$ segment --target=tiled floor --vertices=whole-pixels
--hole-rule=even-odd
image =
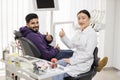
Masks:
[[[116,70],[118,69],[112,68],[104,68],[102,71],[97,73],[93,79],[94,80],[120,80],[120,71]],[[5,80],[5,77],[0,75],[0,80]],[[50,78],[48,79],[43,79],[46,80],[52,80]]]
[[[94,80],[120,80],[120,71],[114,68],[104,68],[102,71],[97,73],[93,79]]]

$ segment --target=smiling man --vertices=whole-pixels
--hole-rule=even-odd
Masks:
[[[26,26],[21,27],[20,30],[21,33],[23,37],[25,37],[35,44],[36,46],[39,50],[41,54],[41,58],[47,60],[52,60],[50,59],[54,57],[59,53],[60,49],[59,46],[54,47],[50,45],[49,45],[52,41],[53,40],[52,36],[48,34],[48,33],[47,31],[46,35],[41,34],[39,31],[39,23],[37,14],[33,13],[31,13],[27,15],[25,19],[26,21]]]

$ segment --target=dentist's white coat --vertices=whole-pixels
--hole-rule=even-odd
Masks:
[[[76,32],[75,36],[71,39],[73,40],[69,40],[67,37],[67,36],[62,37],[61,39],[62,41],[68,48],[73,49],[74,49],[74,52],[72,57],[68,59],[70,59],[70,65],[67,65],[67,66],[70,70],[70,71],[66,73],[70,74],[68,75],[75,76],[79,74],[84,73],[89,71],[93,62],[93,52],[95,48],[97,45],[97,34],[91,26],[88,26],[84,31],[80,31],[80,30]]]

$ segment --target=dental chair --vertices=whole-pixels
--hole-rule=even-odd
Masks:
[[[34,57],[40,58],[41,56],[41,54],[37,47],[28,39],[22,36],[22,34],[18,31],[15,30],[14,32],[15,38],[16,41],[17,39],[20,43],[20,46],[22,50],[23,54],[24,55],[28,55]]]
[[[92,79],[95,75],[97,73],[96,68],[98,65],[98,55],[97,57],[98,52],[98,48],[96,47],[93,53],[94,57],[94,61],[91,67],[91,70],[85,73],[81,74],[77,75],[79,76],[74,77],[68,76],[70,77],[65,77],[64,80],[92,80]]]

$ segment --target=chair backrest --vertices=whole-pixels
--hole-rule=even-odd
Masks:
[[[98,48],[96,47],[93,53],[94,57],[94,61],[92,65],[92,68],[94,68],[98,66]]]
[[[21,33],[18,31],[14,31],[15,39],[18,39],[20,42],[21,47],[23,54],[23,55],[27,55],[39,58],[41,57],[41,54],[37,47],[28,39],[24,37],[22,37]]]
[[[92,77],[96,74],[97,70],[96,72],[96,68],[98,65],[98,59],[99,61],[98,56],[98,48],[96,47],[93,53],[94,57],[94,59],[93,63],[91,67],[92,73]]]

